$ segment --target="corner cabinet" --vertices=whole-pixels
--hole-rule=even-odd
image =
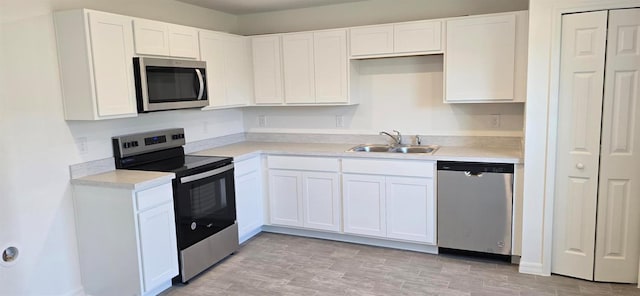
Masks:
[[[318,230],[337,232],[341,231],[341,214],[339,160],[334,158],[273,156],[268,156],[267,161],[268,165],[269,203],[270,224],[275,225],[299,227]]]
[[[194,59],[198,58],[198,33],[195,28],[182,26],[168,23],[143,19],[133,19],[133,23],[135,42],[135,52],[139,55],[151,55]]]
[[[123,16],[84,9],[54,13],[54,16],[64,104],[65,120],[98,120],[137,116],[137,111],[133,73],[133,66],[132,59],[134,55],[133,34],[131,22],[131,18]]]
[[[203,109],[213,109],[245,106],[251,103],[253,95],[251,63],[251,54],[249,40],[247,37],[211,31],[199,31],[200,56],[200,60],[207,62],[207,79],[209,102],[209,106]]]
[[[178,274],[178,255],[176,237],[172,187],[169,178],[165,178],[165,183],[155,184],[140,190],[128,187],[78,184],[73,184],[80,265],[84,290],[90,295],[155,295],[171,286],[171,279]]]
[[[366,159],[342,159],[344,229],[344,233],[386,238],[436,245],[436,206],[434,177],[435,173],[435,163],[430,161],[383,160]]]
[[[444,99],[445,103],[485,103],[508,102],[524,102],[526,97],[527,31],[528,15],[526,11],[519,12],[457,18],[446,21],[446,44],[444,68],[445,76],[445,84]]]
[[[281,39],[280,35],[268,35],[264,36],[251,37],[254,83],[254,88],[255,104],[282,104],[284,101],[284,96],[282,70],[282,66]]]

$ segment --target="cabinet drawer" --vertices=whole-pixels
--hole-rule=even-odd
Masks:
[[[392,176],[394,176],[434,177],[434,162],[428,161],[387,160],[357,159],[342,159],[342,172],[345,173],[370,174]]]
[[[257,156],[252,158],[237,162],[234,163],[234,172],[236,177],[244,175],[257,170],[260,170],[261,167],[260,156]]]
[[[159,205],[165,203],[173,201],[173,194],[172,187],[171,183],[167,183],[162,185],[141,191],[136,193],[136,202],[137,210],[140,211]]]
[[[268,156],[267,161],[269,169],[278,169],[301,170],[319,171],[338,172],[340,167],[338,159],[332,158],[310,157],[299,157],[277,156]]]

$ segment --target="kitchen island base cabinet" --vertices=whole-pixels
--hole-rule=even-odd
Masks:
[[[173,194],[171,182],[139,191],[123,188],[116,188],[81,185],[74,185],[74,194],[80,266],[84,291],[90,295],[154,295],[171,286],[171,279],[178,274],[178,259],[173,202]]]

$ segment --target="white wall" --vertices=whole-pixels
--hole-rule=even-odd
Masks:
[[[640,1],[636,0],[531,0],[529,11],[529,42],[528,83],[525,131],[525,170],[523,228],[523,244],[520,271],[529,273],[550,275],[553,205],[553,189],[550,184],[555,163],[549,163],[549,157],[555,154],[555,131],[549,129],[549,123],[555,120],[557,104],[557,78],[552,73],[557,73],[558,67],[560,32],[560,15],[564,12],[574,12],[626,7],[640,7]]]
[[[528,0],[429,0],[370,0],[364,1],[281,11],[240,15],[238,19],[239,32],[246,35],[324,29],[395,22],[428,19],[511,11],[526,10],[528,6]]]
[[[106,1],[31,1],[2,1],[0,8],[0,133],[0,164],[0,249],[12,243],[20,247],[20,256],[16,264],[10,267],[0,266],[0,295],[69,295],[82,293],[79,272],[71,191],[69,181],[69,165],[113,156],[109,140],[113,135],[171,127],[185,127],[188,142],[243,131],[241,110],[215,111],[175,111],[144,115],[137,118],[95,122],[65,122],[63,114],[52,11],[59,8],[91,7],[106,11],[172,21],[223,30],[235,28],[235,17],[168,0]],[[88,152],[84,154],[79,153],[75,143],[76,138],[87,138]],[[95,239],[101,239],[98,233]]]
[[[321,107],[260,107],[248,109],[244,114],[245,126],[249,132],[295,132],[376,134],[380,131],[395,129],[407,134],[436,135],[516,136],[522,136],[524,104],[519,103],[507,104],[443,104],[443,59],[442,55],[378,59],[356,61],[360,70],[353,76],[358,77],[356,89],[360,104],[356,106]],[[499,128],[491,128],[489,116],[494,114],[500,114],[501,123]],[[344,127],[336,127],[336,116],[344,116]],[[266,116],[266,127],[260,127],[257,120],[260,115]]]

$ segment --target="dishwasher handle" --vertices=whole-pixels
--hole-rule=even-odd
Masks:
[[[484,173],[480,172],[465,171],[465,173],[464,171],[465,176],[470,177],[482,177]]]

